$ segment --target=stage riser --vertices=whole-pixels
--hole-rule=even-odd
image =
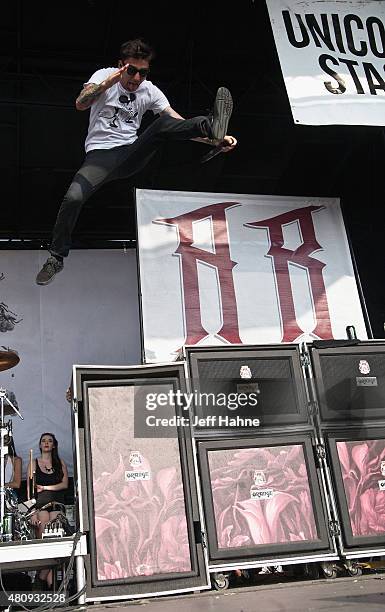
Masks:
[[[381,480],[385,480],[385,421],[379,420],[379,402],[366,401],[366,392],[382,390],[382,378],[376,387],[365,385],[356,403],[364,399],[364,405],[352,408],[348,398],[337,417],[330,385],[357,355],[365,361],[365,347],[355,347],[346,367],[331,368],[329,377],[317,366],[323,363],[322,349],[304,345],[185,347],[184,361],[171,364],[108,368],[75,366],[74,391],[77,402],[74,437],[77,441],[80,503],[80,525],[88,534],[86,601],[99,601],[116,598],[135,598],[210,588],[209,573],[281,562],[287,564],[336,559],[362,552],[362,557],[385,546],[380,516],[377,521],[364,520],[364,508],[376,509],[382,498]],[[204,409],[199,394],[257,393],[258,401],[231,410],[231,418],[259,419],[258,426],[219,426],[219,417],[226,417],[227,406]],[[152,398],[171,393],[184,398],[183,402],[148,406],[149,392]],[[375,375],[380,378],[385,345],[364,343],[377,352]],[[178,420],[165,428],[147,426],[147,416]],[[358,457],[365,459],[355,482],[351,474]],[[360,478],[370,485],[368,494],[360,490]],[[366,420],[364,428],[357,427],[359,410]],[[326,391],[321,397],[322,383]]]

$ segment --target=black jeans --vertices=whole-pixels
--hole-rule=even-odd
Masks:
[[[133,144],[121,146],[110,149],[96,149],[87,153],[83,164],[74,177],[70,186],[61,204],[53,231],[51,244],[49,249],[52,254],[62,257],[67,257],[71,244],[71,236],[83,205],[90,196],[94,193],[105,183],[109,181],[128,177],[140,171],[151,159],[165,140],[187,140],[198,137],[211,137],[211,125],[209,119],[204,116],[200,116],[185,120],[176,119],[168,115],[162,115],[153,122],[138,138]]]

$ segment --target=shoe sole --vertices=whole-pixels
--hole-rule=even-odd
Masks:
[[[213,148],[200,159],[201,163],[205,163],[223,152],[223,147],[219,145]]]
[[[214,139],[221,141],[226,135],[229,122],[233,109],[233,100],[230,91],[224,87],[220,87],[217,91],[214,106],[213,133]]]

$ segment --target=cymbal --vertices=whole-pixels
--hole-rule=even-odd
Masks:
[[[15,367],[19,363],[20,359],[16,351],[9,349],[5,349],[5,347],[1,347],[6,350],[0,350],[0,371],[4,371],[11,368]]]

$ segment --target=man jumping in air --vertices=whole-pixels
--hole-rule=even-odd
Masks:
[[[49,257],[36,277],[37,284],[45,285],[52,281],[55,275],[63,269],[63,258],[68,255],[71,245],[71,236],[84,202],[106,182],[131,176],[141,170],[154,156],[164,141],[171,140],[197,140],[215,146],[214,152],[227,152],[233,150],[238,141],[233,137],[226,134],[233,107],[231,93],[224,87],[220,87],[217,92],[212,116],[201,116],[185,119],[174,110],[161,90],[147,79],[154,53],[151,47],[140,38],[122,43],[118,68],[104,68],[97,70],[85,84],[76,101],[76,109],[81,110],[90,109],[89,129],[85,142],[86,155],[83,164],[73,179],[59,209],[51,240]],[[148,109],[159,116],[141,135],[137,135],[143,115]]]

